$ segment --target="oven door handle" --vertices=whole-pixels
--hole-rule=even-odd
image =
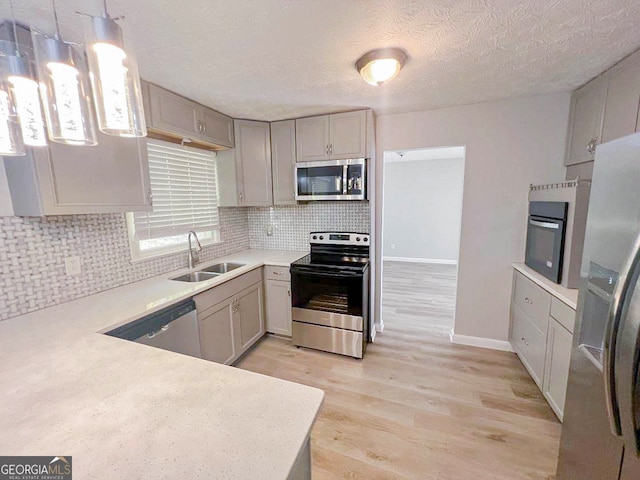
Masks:
[[[543,228],[558,230],[561,226],[557,223],[549,222],[544,222],[536,220],[530,219],[529,222],[532,225],[537,226]]]
[[[290,273],[293,275],[298,274],[316,276],[322,277],[347,278],[354,278],[362,275],[356,272],[342,271],[334,271],[322,270],[314,268],[302,267],[296,267],[291,269]]]

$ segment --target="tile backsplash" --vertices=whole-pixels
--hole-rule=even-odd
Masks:
[[[302,250],[309,250],[309,235],[311,231],[325,230],[346,231],[370,233],[370,215],[369,202],[315,202],[301,205],[252,208],[248,208],[250,248],[261,249]],[[268,230],[272,230],[272,235],[268,235]]]
[[[186,266],[186,251],[136,263],[131,262],[126,222],[123,214],[93,214],[52,217],[0,217],[0,321],[5,319],[181,268]],[[247,208],[220,208],[220,215],[222,243],[204,247],[200,258],[205,261],[249,248]],[[65,272],[64,259],[70,256],[80,256],[83,274],[67,276]]]
[[[185,267],[187,262],[186,251],[135,263],[131,262],[126,222],[123,214],[91,214],[53,217],[0,217],[0,320],[6,319]],[[249,248],[287,250],[308,250],[308,233],[317,230],[328,230],[369,232],[369,202],[319,202],[294,206],[258,208],[219,208],[222,243],[203,247],[201,259],[206,261]],[[64,261],[69,256],[80,256],[82,275],[66,275]],[[273,235],[267,235],[268,226],[272,226]]]

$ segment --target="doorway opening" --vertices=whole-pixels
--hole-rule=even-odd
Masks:
[[[383,157],[383,179],[381,321],[381,326],[411,334],[423,333],[448,338],[454,326],[462,211],[465,158],[465,147],[442,147],[403,151],[385,151]]]

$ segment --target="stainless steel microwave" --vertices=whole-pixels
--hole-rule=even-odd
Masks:
[[[327,200],[366,200],[366,158],[357,159],[335,160],[297,163],[295,168],[296,200],[306,201]]]

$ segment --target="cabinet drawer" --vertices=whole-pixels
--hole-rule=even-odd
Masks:
[[[565,328],[572,334],[574,330],[576,312],[570,307],[563,302],[553,296],[551,300],[550,315],[557,321]]]
[[[541,332],[546,332],[550,307],[551,295],[540,287],[518,272],[515,272],[514,299],[515,304],[534,322]]]
[[[290,271],[289,267],[269,266],[268,265],[264,267],[265,269],[265,279],[270,280],[278,280],[290,282],[291,278],[290,275]]]
[[[195,296],[194,299],[199,316],[208,309],[212,307],[243,290],[253,285],[262,281],[260,269],[256,269],[247,273],[221,284]]]
[[[533,322],[517,305],[512,304],[512,316],[511,339],[512,346],[540,389],[542,387],[542,381],[544,369],[545,352],[546,344],[545,339],[546,333],[541,332]]]

